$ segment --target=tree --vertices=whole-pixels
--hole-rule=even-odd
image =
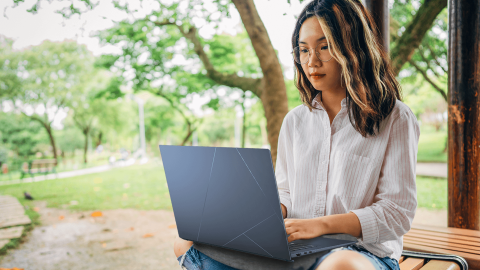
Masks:
[[[84,46],[80,46],[75,42],[70,41],[59,43],[46,41],[41,44],[15,53],[10,53],[6,56],[7,59],[17,59],[18,65],[14,66],[8,66],[8,69],[1,70],[0,73],[5,74],[9,74],[16,73],[18,82],[18,88],[8,92],[6,97],[15,107],[16,111],[20,112],[32,120],[40,123],[48,134],[54,157],[57,160],[57,150],[52,123],[59,112],[65,109],[70,99],[77,95],[80,95],[84,90],[80,88],[82,81],[88,80],[87,76],[93,66],[93,58],[91,54]]]
[[[159,43],[168,48],[165,44],[182,37],[187,40],[205,69],[205,76],[217,84],[252,91],[262,102],[267,123],[268,137],[271,146],[273,163],[275,164],[278,135],[283,119],[288,111],[286,90],[281,67],[264,25],[259,16],[254,4],[253,0],[212,0],[217,9],[213,11],[206,8],[203,1],[174,1],[167,5],[159,0],[159,9],[142,18],[137,18],[133,21],[125,21],[118,24],[126,29],[129,24],[133,26],[126,33],[125,37],[132,39],[143,38],[142,43],[132,43],[140,48],[147,40],[147,30],[151,30],[156,26],[162,27],[162,31],[152,32],[159,40],[153,43]],[[228,7],[233,4],[239,13],[261,68],[261,76],[255,77],[236,73],[222,72],[213,62],[205,48],[205,43],[198,35],[198,27],[194,21],[205,21],[209,23],[218,23],[222,17],[229,16]],[[393,66],[398,74],[405,63],[409,61],[438,15],[447,6],[447,0],[424,0],[415,2],[420,4],[418,10],[410,21],[406,22],[404,29],[391,47],[391,57]],[[94,8],[95,4],[88,0],[80,0],[59,11],[66,17]],[[118,1],[115,1],[117,7],[135,15],[135,10],[126,5],[120,5]],[[37,12],[41,0],[36,0],[30,11]],[[150,58],[159,65],[165,64],[162,58]],[[173,55],[167,50],[157,50],[156,54]],[[398,1],[394,3],[407,6],[411,1]],[[139,48],[125,46],[124,51]],[[16,6],[25,0],[15,0]],[[177,32],[172,32],[173,28]]]

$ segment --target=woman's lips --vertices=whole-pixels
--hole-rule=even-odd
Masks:
[[[325,76],[325,74],[312,74],[311,76],[312,80],[319,80]]]

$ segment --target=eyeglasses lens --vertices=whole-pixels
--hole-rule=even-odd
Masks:
[[[293,53],[294,59],[297,63],[301,64],[305,64],[309,61],[310,55],[310,51],[307,47],[301,46],[297,46],[299,47],[294,48]],[[329,61],[332,57],[332,56],[329,51],[328,47],[328,43],[319,43],[315,49],[316,54],[319,60],[324,62]]]

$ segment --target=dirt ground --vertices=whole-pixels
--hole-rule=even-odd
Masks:
[[[101,217],[91,217],[92,212],[71,212],[67,210],[46,208],[45,203],[39,202],[37,206],[41,217],[41,226],[37,226],[27,237],[27,241],[14,250],[10,250],[0,262],[0,267],[11,268],[16,267],[28,270],[61,270],[128,269],[179,269],[173,250],[173,242],[177,235],[173,212],[161,210],[153,211],[144,211],[125,209],[103,211]]]
[[[173,242],[177,235],[173,212],[161,210],[153,211],[146,211],[123,209],[103,211],[101,217],[91,217],[92,212],[71,212],[67,210],[46,208],[44,202],[38,202],[37,206],[41,217],[41,226],[37,226],[27,237],[26,242],[20,245],[17,249],[9,251],[0,262],[0,267],[11,268],[16,267],[28,270],[63,270],[130,269],[179,269],[173,250]],[[430,211],[418,208],[414,223],[419,224],[446,226],[447,222],[447,211]]]

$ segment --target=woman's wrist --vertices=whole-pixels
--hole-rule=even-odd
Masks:
[[[342,233],[351,235],[355,237],[361,237],[362,234],[360,222],[358,218],[354,213],[350,212],[351,213],[333,215],[321,217],[318,218],[318,225],[322,231],[322,235],[325,234],[338,234]]]

